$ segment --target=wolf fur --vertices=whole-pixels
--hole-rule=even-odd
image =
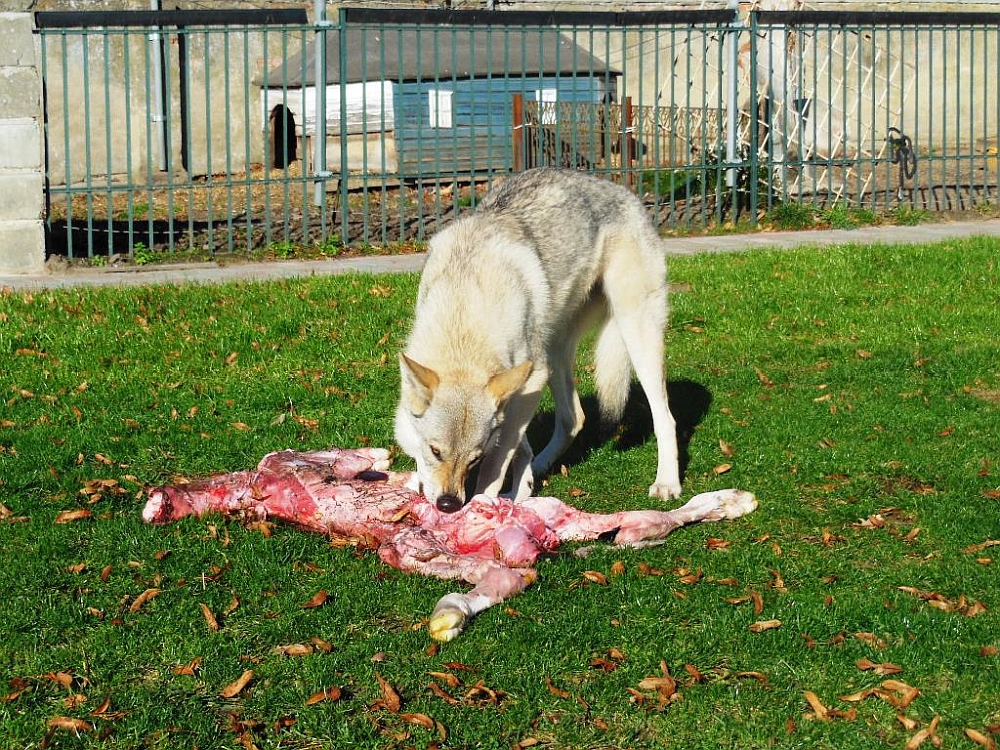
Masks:
[[[664,370],[664,329],[667,312],[666,264],[663,246],[640,201],[625,188],[577,171],[543,168],[515,174],[493,189],[472,213],[457,220],[431,238],[419,287],[412,330],[400,360],[401,392],[395,423],[397,443],[415,460],[423,492],[443,510],[456,510],[466,503],[465,484],[471,468],[479,465],[477,492],[498,495],[509,473],[514,498],[531,496],[535,477],[543,477],[583,427],[584,415],[574,381],[577,346],[585,331],[599,326],[595,355],[596,389],[602,417],[618,422],[625,407],[633,369],[650,405],[658,451],[657,471],[649,495],[669,499],[681,494],[675,423],[668,407]],[[553,436],[539,455],[534,456],[524,434],[547,383],[556,404]]]

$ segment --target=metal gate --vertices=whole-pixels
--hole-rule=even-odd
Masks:
[[[342,9],[334,24],[321,17],[308,24],[304,11],[114,11],[35,14],[41,42],[45,109],[48,251],[98,260],[120,252],[141,263],[161,250],[180,256],[335,254],[345,247],[418,242],[477,201],[495,180],[517,169],[543,164],[584,169],[629,186],[642,197],[661,226],[683,230],[758,216],[784,203],[825,210],[961,209],[996,200],[1000,14],[992,14],[682,11],[623,13],[506,12]]]

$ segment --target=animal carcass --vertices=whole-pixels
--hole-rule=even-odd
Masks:
[[[147,523],[165,524],[189,515],[216,513],[258,520],[277,519],[312,531],[349,538],[376,550],[384,562],[401,570],[449,579],[464,579],[475,586],[466,593],[449,593],[439,601],[430,618],[429,633],[439,641],[454,639],[472,616],[522,590],[537,577],[533,567],[540,555],[555,550],[561,542],[606,539],[620,546],[641,546],[658,542],[673,530],[688,523],[737,518],[757,508],[753,494],[733,489],[702,493],[672,512],[649,510],[596,514],[578,510],[552,497],[532,497],[520,502],[479,495],[456,513],[443,513],[413,488],[417,480],[413,474],[389,472],[389,452],[383,449],[334,449],[302,453],[288,450],[267,455],[255,469],[151,490],[142,517]]]

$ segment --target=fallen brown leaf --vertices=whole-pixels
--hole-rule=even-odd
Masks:
[[[332,644],[325,640],[315,636],[310,639],[310,643],[318,650],[327,653],[332,652],[334,648]]]
[[[545,681],[549,693],[559,698],[567,699],[571,697],[571,694],[567,691],[556,686],[550,678],[546,676]]]
[[[450,705],[457,705],[459,701],[442,688],[437,682],[432,681],[427,687],[433,694],[447,702]]]
[[[301,608],[305,609],[321,607],[327,601],[328,595],[327,590],[320,590],[308,601],[302,604]]]
[[[612,672],[618,668],[618,664],[608,659],[601,657],[595,657],[590,660],[589,665],[592,668],[601,670],[605,672]]]
[[[227,699],[236,697],[245,689],[252,680],[254,676],[254,670],[245,670],[238,679],[224,687],[220,692],[220,696]]]
[[[886,680],[881,683],[881,687],[885,690],[900,694],[900,698],[894,698],[888,701],[898,708],[904,709],[910,705],[914,699],[920,695],[919,689],[899,680]],[[887,697],[879,693],[879,697]]]
[[[910,738],[905,745],[905,750],[915,750],[923,744],[927,739],[932,739],[932,743],[936,738],[936,729],[940,720],[940,716],[935,716],[927,727],[919,731]],[[940,744],[936,742],[933,744],[937,745]]]
[[[775,619],[757,621],[749,626],[749,630],[754,633],[759,633],[774,629],[780,628],[782,624],[781,620]]]
[[[405,721],[424,728],[431,731],[435,730],[435,723],[433,719],[426,714],[418,713],[404,713],[399,716]]]
[[[965,728],[964,731],[965,735],[974,743],[988,750],[997,750],[997,744],[992,738],[976,730],[969,728]]]
[[[454,674],[447,672],[430,671],[428,674],[446,685],[453,688],[458,686],[461,684],[461,680]]]
[[[803,691],[804,696],[818,719],[825,721],[829,720],[829,711],[823,704],[817,695],[810,691]]]
[[[309,706],[322,702],[337,702],[342,696],[342,692],[340,688],[336,686],[332,686],[310,696],[306,701],[305,705]]]
[[[81,693],[74,693],[69,695],[63,700],[63,704],[66,709],[72,710],[87,702],[88,699],[86,695]]]
[[[42,679],[57,683],[65,689],[69,691],[72,687],[74,682],[74,677],[70,674],[66,672],[52,672],[42,675]]]
[[[887,644],[884,639],[877,636],[873,633],[867,632],[859,632],[854,634],[854,638],[871,646],[878,649],[883,649],[887,648]]]
[[[376,671],[375,676],[380,688],[381,698],[373,707],[383,708],[391,713],[398,713],[402,705],[402,701],[399,694],[393,686]]]
[[[179,676],[193,676],[200,667],[201,661],[201,657],[197,657],[188,664],[184,665],[178,665],[171,668],[172,673]]]
[[[650,676],[639,681],[638,686],[639,690],[649,690],[664,691],[672,695],[676,688],[676,681],[670,676],[660,677]]]
[[[863,671],[873,671],[880,676],[886,676],[900,673],[904,670],[897,665],[890,663],[876,663],[866,658],[862,658],[856,662],[856,666]]]
[[[76,734],[93,731],[93,725],[85,720],[63,716],[51,717],[47,722],[47,727],[51,730],[58,730],[74,732]]]
[[[214,632],[219,630],[219,624],[217,619],[210,609],[205,603],[201,603],[200,606],[203,616],[210,630]]]
[[[161,593],[161,589],[157,588],[149,588],[144,591],[133,601],[128,610],[131,613],[137,613],[142,607]]]
[[[72,510],[66,510],[59,513],[54,520],[54,524],[64,524],[73,522],[91,517],[94,514],[88,509],[76,509]]]
[[[273,648],[271,652],[278,655],[291,656],[305,656],[313,653],[315,649],[312,644],[300,643],[294,644],[280,645]]]
[[[919,721],[916,720],[901,713],[897,713],[896,718],[906,731],[913,731],[919,727]]]

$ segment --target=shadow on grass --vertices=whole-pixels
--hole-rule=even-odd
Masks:
[[[592,395],[580,399],[587,418],[583,429],[553,469],[558,472],[558,463],[570,467],[584,461],[593,449],[613,441],[617,450],[626,451],[645,443],[653,437],[652,417],[645,394],[634,382],[620,425],[602,423],[596,398]],[[688,447],[695,429],[708,412],[712,399],[711,393],[701,384],[686,379],[668,382],[668,396],[670,408],[676,423],[681,476],[682,481],[689,461]],[[528,439],[536,454],[543,449],[552,433],[554,421],[553,411],[543,411],[536,415],[528,430]]]

